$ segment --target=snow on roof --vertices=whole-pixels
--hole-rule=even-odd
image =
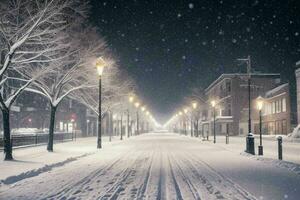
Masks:
[[[271,90],[267,91],[265,94],[266,97],[268,97],[272,96],[284,88],[288,86],[288,83],[286,83],[281,85],[280,85]]]
[[[207,92],[217,83],[223,79],[227,78],[231,78],[237,76],[248,76],[248,74],[246,73],[233,73],[229,74],[223,74],[209,85],[205,90],[205,92]],[[255,72],[257,73],[252,73],[249,75],[254,76],[280,76],[280,74],[278,73],[263,73]]]
[[[299,65],[300,67],[300,59],[297,63],[296,61],[296,66],[298,66]]]

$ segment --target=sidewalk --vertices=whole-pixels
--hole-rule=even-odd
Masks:
[[[95,153],[100,150],[96,148],[96,137],[91,137],[87,138],[77,138],[76,141],[61,143],[54,144],[54,152],[49,153],[46,149],[46,145],[40,146],[30,147],[26,148],[14,149],[13,153],[14,159],[13,161],[4,161],[4,156],[2,151],[0,157],[0,183],[9,177],[12,179],[17,175],[24,174],[24,176],[34,176],[44,171],[58,166],[62,166],[68,163],[76,160],[81,157],[84,157],[91,154]],[[115,144],[122,142],[118,137],[112,138],[112,142],[108,142],[109,137],[103,137],[103,147]],[[15,168],[12,170],[11,168]],[[11,180],[12,182],[15,180]]]
[[[229,139],[229,144],[225,144],[226,141],[225,136],[217,136],[216,141],[217,145],[228,150],[239,154],[245,150],[246,146],[246,139],[245,137],[237,136],[230,136]],[[286,161],[295,163],[300,164],[300,143],[294,142],[292,142],[288,140],[283,139],[283,160]],[[258,157],[262,158],[269,158],[277,160],[278,158],[278,145],[277,141],[275,137],[264,137],[262,141],[263,141],[263,148],[264,155]],[[257,154],[258,152],[259,138],[255,137],[255,153]],[[210,136],[209,141],[202,141],[205,142],[209,142],[213,144],[213,136]]]

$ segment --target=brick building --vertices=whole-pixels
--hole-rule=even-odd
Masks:
[[[269,91],[267,91],[263,97],[263,101],[262,118],[262,134],[272,135],[276,135],[281,134],[286,135],[291,132],[291,112],[290,99],[289,84],[287,83],[278,86]],[[254,122],[255,128],[254,134],[259,134],[259,123],[256,116],[256,121]],[[252,103],[255,104],[255,101]]]
[[[224,135],[228,130],[230,135],[246,135],[248,132],[248,93],[247,86],[248,74],[222,74],[219,78],[209,85],[205,91],[205,93],[207,100],[207,108],[208,106],[206,121],[203,121],[202,126],[204,133],[208,133],[212,134],[213,126],[213,110],[209,103],[213,100],[216,101],[216,105],[215,109],[216,115],[216,133],[220,135]],[[266,92],[276,87],[280,82],[280,74],[252,73],[251,76],[251,99],[252,101],[259,96],[263,96]],[[255,118],[259,118],[257,116],[256,106],[252,104],[252,108],[251,108],[253,121],[252,126],[252,131],[254,130]]]

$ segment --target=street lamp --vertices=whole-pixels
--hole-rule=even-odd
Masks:
[[[142,133],[146,130],[144,130],[145,126],[145,122],[143,118],[142,119],[140,123],[141,125],[141,131]],[[144,107],[143,105],[141,108],[142,113],[144,113],[146,109],[145,105]],[[142,114],[142,116],[143,116],[143,115]]]
[[[213,108],[213,127],[214,141],[212,142],[216,143],[216,138],[215,123],[215,117],[216,119],[215,113],[215,109],[216,103],[213,99],[213,101],[211,101],[211,105]]]
[[[129,139],[130,135],[130,128],[131,128],[129,124],[130,122],[129,123],[130,119],[130,115],[129,108],[128,106],[127,113],[127,136]],[[134,96],[129,96],[129,99],[128,99],[131,104],[134,100]]]
[[[97,143],[97,148],[102,148],[102,144],[101,131],[101,80],[104,68],[106,66],[106,62],[102,59],[104,58],[99,57],[96,62],[96,66],[99,78],[99,97],[98,114],[98,126]]]
[[[136,114],[137,120],[136,124],[137,122],[136,126],[137,130],[137,132],[136,132],[138,136],[139,134],[139,113],[138,109],[140,105],[140,104],[141,103],[137,102],[136,101],[135,106],[137,109]]]
[[[196,131],[194,131],[194,135],[195,133],[197,138],[198,137],[198,119],[195,118],[197,117],[194,117],[196,122],[197,122],[197,123],[196,125],[194,121],[194,130],[196,127]],[[197,102],[193,102],[192,105],[193,110],[196,110],[198,105],[197,106]],[[192,118],[191,119],[191,127],[193,125]],[[192,127],[191,129],[191,135],[192,133]]]
[[[186,117],[188,110],[186,107],[184,110],[183,110],[185,115],[184,124],[184,132],[186,136],[187,134],[187,117]]]
[[[262,111],[263,105],[264,101],[263,103],[263,99],[262,97],[258,97],[257,102],[257,108],[259,111],[259,122],[260,138],[260,145],[258,147],[258,155],[263,155],[262,137]]]

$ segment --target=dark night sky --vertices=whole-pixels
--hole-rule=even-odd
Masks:
[[[92,0],[91,22],[99,28],[99,33],[106,37],[108,43],[115,55],[119,58],[121,67],[128,71],[139,87],[139,93],[149,106],[155,116],[159,119],[167,118],[183,100],[184,96],[188,95],[191,88],[196,87],[206,87],[223,72],[228,73],[241,72],[245,67],[237,65],[236,59],[251,54],[253,67],[256,71],[281,73],[283,80],[289,80],[294,88],[294,78],[295,62],[300,60],[300,0],[259,0],[253,1],[229,0],[204,0],[200,1],[170,0],[116,0],[110,1]]]

